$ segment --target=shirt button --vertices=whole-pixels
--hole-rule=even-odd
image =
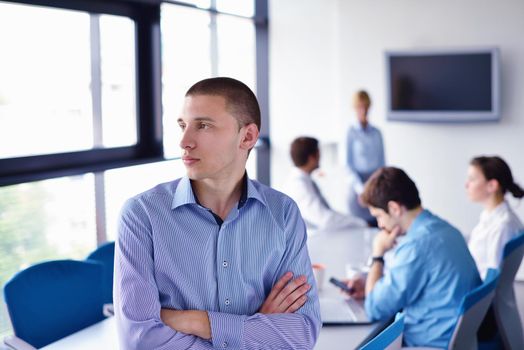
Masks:
[[[222,266],[225,268],[229,267],[228,266],[228,262],[227,261],[223,261]]]
[[[228,343],[224,341],[222,344],[222,348],[227,348],[228,347]]]
[[[231,303],[230,299],[226,299],[225,301],[225,305],[229,306]]]

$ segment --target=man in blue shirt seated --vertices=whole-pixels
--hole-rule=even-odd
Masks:
[[[465,294],[482,283],[474,261],[460,232],[448,223],[422,207],[417,188],[414,182],[400,169],[392,167],[384,167],[376,171],[366,183],[361,199],[370,209],[371,214],[375,217],[381,230],[373,241],[371,265],[366,280],[360,279],[348,281],[348,286],[355,288],[354,297],[365,297],[365,307],[368,314],[373,320],[388,319],[402,309],[405,314],[404,342],[409,346],[426,346],[442,348],[446,347],[451,337],[457,318],[458,307]],[[385,272],[383,255],[392,248],[394,257],[390,258]]]
[[[213,78],[198,82],[188,90],[181,115],[178,120],[181,131],[182,161],[187,169],[187,176],[155,187],[128,200],[122,210],[116,247],[114,299],[121,349],[313,349],[321,326],[318,297],[306,244],[306,228],[296,204],[288,197],[247,177],[245,166],[250,151],[257,141],[260,127],[260,111],[255,95],[245,84],[231,78]]]

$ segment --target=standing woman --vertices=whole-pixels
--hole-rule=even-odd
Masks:
[[[346,139],[347,153],[346,164],[353,175],[355,179],[350,192],[349,205],[349,209],[352,214],[365,220],[372,225],[376,225],[376,221],[370,214],[368,209],[364,207],[359,203],[358,198],[363,189],[363,185],[375,170],[384,166],[385,162],[383,139],[380,130],[369,123],[368,114],[371,104],[371,100],[369,94],[363,90],[358,90],[353,97],[353,106],[357,119],[357,123],[349,128]]]
[[[524,191],[519,185],[515,183],[510,169],[506,162],[498,156],[481,156],[472,159],[470,163],[466,185],[467,192],[470,200],[481,203],[484,207],[480,217],[480,221],[472,231],[468,245],[481,276],[484,280],[488,268],[498,268],[502,260],[503,249],[507,242],[518,235],[524,228],[522,223],[513,211],[504,196],[508,191],[516,198],[524,197]]]

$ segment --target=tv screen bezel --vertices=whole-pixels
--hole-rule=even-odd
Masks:
[[[428,49],[406,50],[385,50],[386,91],[387,107],[387,120],[394,121],[427,122],[452,123],[481,122],[495,122],[500,120],[500,53],[498,47],[486,47],[482,48],[454,49]],[[444,110],[440,111],[416,110],[392,110],[391,74],[390,58],[398,56],[458,55],[469,54],[482,54],[487,52],[491,57],[491,80],[492,78],[491,91],[492,107],[490,111],[476,111]]]

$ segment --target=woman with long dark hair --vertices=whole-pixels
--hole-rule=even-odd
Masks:
[[[505,244],[523,230],[524,226],[505,199],[505,195],[508,191],[516,198],[524,197],[524,191],[514,180],[508,164],[501,158],[497,156],[480,156],[472,159],[469,166],[466,187],[469,199],[482,204],[484,208],[479,222],[473,230],[470,237],[468,245],[471,253],[474,258],[482,278],[484,278],[488,268],[498,268],[502,260],[503,249]]]

